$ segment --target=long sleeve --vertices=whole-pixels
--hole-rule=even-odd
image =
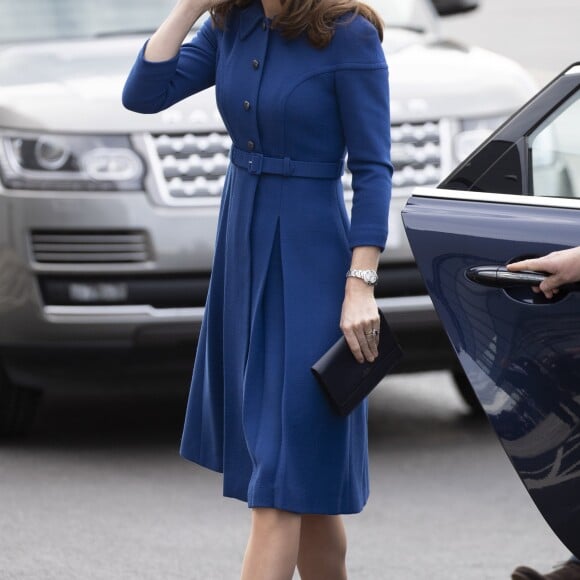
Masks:
[[[212,26],[211,19],[208,18],[192,40],[181,47],[179,53],[172,59],[162,62],[151,62],[146,60],[144,56],[146,45],[141,49],[125,83],[122,98],[123,105],[130,110],[141,113],[156,113],[191,95],[201,91],[215,84],[215,74],[218,50],[216,32]]]
[[[388,231],[388,213],[390,200],[393,168],[390,158],[390,123],[388,70],[376,30],[370,35],[368,31],[370,24],[366,28],[364,40],[358,37],[356,61],[335,72],[336,88],[348,157],[348,166],[352,174],[352,183],[354,195],[349,239],[350,247],[371,245],[384,249]]]

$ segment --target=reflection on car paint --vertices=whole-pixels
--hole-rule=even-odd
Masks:
[[[563,295],[556,301],[550,301],[533,293],[531,289],[506,290],[484,286],[469,280],[465,274],[468,268],[485,264],[505,264],[516,256],[542,253],[570,244],[570,239],[577,235],[577,227],[569,217],[569,210],[501,205],[439,199],[413,198],[405,210],[404,217],[408,237],[439,316],[448,332],[461,363],[498,437],[531,496],[550,525],[573,552],[580,553],[578,502],[580,479],[580,346],[578,339],[580,324],[580,292]],[[548,217],[554,231],[550,233],[554,249],[529,239],[547,239],[539,233],[546,220],[539,216]]]

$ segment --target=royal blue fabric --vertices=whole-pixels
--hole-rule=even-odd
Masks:
[[[248,502],[249,507],[273,507],[300,513],[336,514],[360,512],[368,499],[367,407],[364,403],[345,419],[334,414],[309,368],[340,335],[339,320],[352,247],[366,245],[385,247],[391,179],[387,66],[376,29],[360,16],[342,19],[328,48],[316,49],[303,37],[287,40],[265,18],[259,0],[245,9],[233,11],[223,32],[206,21],[193,40],[182,47],[176,58],[160,63],[147,62],[141,51],[126,83],[122,100],[128,109],[153,114],[215,83],[218,107],[236,147],[270,157],[306,162],[340,163],[348,149],[348,165],[353,174],[354,200],[351,225],[346,212],[340,179],[257,173],[230,163],[222,198],[211,281],[195,362],[181,447],[182,456],[224,474],[224,494]]]

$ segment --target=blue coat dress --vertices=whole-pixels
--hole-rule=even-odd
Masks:
[[[299,513],[335,514],[360,512],[368,497],[367,409],[364,403],[345,419],[333,413],[309,368],[340,335],[339,323],[352,247],[366,245],[385,247],[391,179],[387,66],[376,29],[361,16],[342,18],[328,47],[317,50],[304,37],[288,40],[265,19],[260,0],[246,8],[233,10],[223,31],[213,27],[209,18],[191,42],[184,45],[174,59],[160,63],[147,62],[141,51],[124,88],[124,106],[142,113],[155,113],[215,83],[218,107],[234,144],[222,199],[210,287],[194,367],[181,447],[183,457],[224,474],[224,495],[247,501],[250,507],[272,507]],[[346,214],[340,177],[346,150],[353,177],[354,201],[351,224]]]

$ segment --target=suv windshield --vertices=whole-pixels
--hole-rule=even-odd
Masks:
[[[55,39],[82,38],[122,34],[141,33],[146,34],[152,32],[166,16],[175,4],[175,0],[0,0],[0,43]],[[370,4],[380,12],[388,27],[397,27],[430,30],[434,24],[434,14],[428,0],[370,0]]]
[[[430,0],[368,0],[368,4],[375,8],[381,15],[387,28],[404,28],[414,30],[421,30],[427,32],[433,32],[436,27],[436,22],[437,14]]]

